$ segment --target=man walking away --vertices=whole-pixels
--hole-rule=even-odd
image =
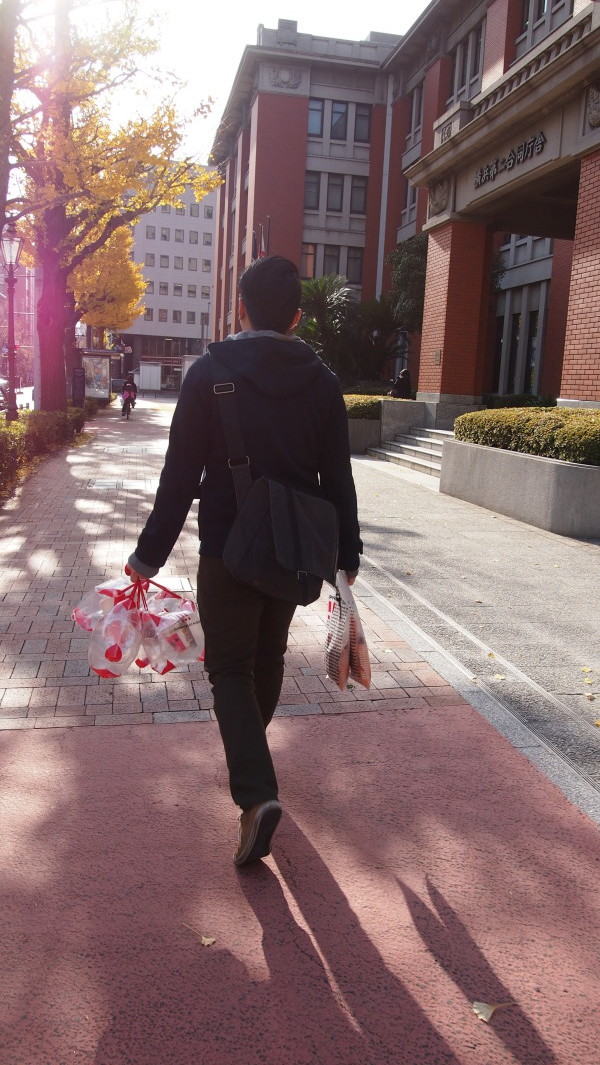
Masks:
[[[281,815],[277,781],[266,734],[280,695],[289,627],[296,607],[292,603],[265,594],[233,578],[222,561],[223,547],[237,511],[234,487],[214,384],[211,351],[226,366],[234,387],[241,428],[253,480],[262,475],[305,491],[320,494],[335,504],[339,519],[338,568],[345,570],[351,583],[357,574],[362,546],[359,534],[355,489],[351,469],[346,411],[338,380],[311,348],[292,334],[299,320],[301,288],[297,267],[283,257],[271,256],[252,263],[240,277],[238,315],[243,331],[209,347],[208,353],[197,360],[186,374],[171,425],[169,444],[152,512],[125,569],[128,575],[152,578],[170,555],[202,479],[199,509],[200,555],[198,574],[198,604],[205,637],[205,664],[214,695],[214,707],[224,746],[233,801],[241,808],[235,864],[239,866],[266,856]]]

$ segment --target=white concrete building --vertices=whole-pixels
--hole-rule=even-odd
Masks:
[[[184,360],[199,356],[213,336],[214,301],[213,296],[216,202],[216,192],[211,192],[198,204],[190,190],[186,190],[182,206],[174,207],[164,205],[143,216],[134,227],[134,260],[143,265],[146,280],[145,313],[134,322],[130,329],[119,333],[132,349],[126,369],[137,369],[142,362],[158,363],[162,366],[161,383],[164,389],[177,389],[180,385]]]

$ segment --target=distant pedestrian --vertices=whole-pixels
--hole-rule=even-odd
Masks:
[[[301,286],[297,267],[287,259],[271,255],[253,262],[240,277],[238,315],[243,332],[211,346],[186,373],[171,425],[169,445],[153,510],[125,569],[131,577],[152,578],[165,563],[178,538],[201,480],[199,523],[202,533],[198,574],[198,604],[205,637],[205,665],[214,696],[214,708],[225,749],[232,799],[242,810],[234,862],[239,866],[267,856],[281,813],[276,775],[265,733],[277,706],[283,680],[284,656],[295,605],[236,580],[226,568],[221,555],[237,510],[234,483],[214,385],[212,351],[230,373],[252,478],[263,476],[327,498],[336,505],[339,518],[338,567],[346,571],[351,584],[358,570],[361,551],[354,484],[351,470],[347,414],[338,380],[309,346],[292,335],[300,317]]]
[[[394,398],[412,398],[412,391],[411,380],[409,370],[406,368],[401,371],[393,382],[389,395]]]
[[[127,377],[122,390],[122,399],[123,403],[122,408],[122,417],[128,416],[129,410],[135,407],[137,392],[137,386],[131,373]]]

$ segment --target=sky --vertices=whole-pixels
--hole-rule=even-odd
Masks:
[[[142,0],[143,5],[158,11],[161,17],[159,28],[161,47],[156,59],[162,67],[174,70],[189,86],[181,98],[181,106],[191,110],[196,103],[211,96],[216,101],[209,119],[199,119],[195,125],[193,138],[188,142],[203,163],[207,160],[221,115],[225,106],[245,47],[256,44],[258,25],[276,29],[279,19],[297,20],[299,32],[357,40],[365,39],[370,31],[403,34],[429,5],[429,0],[402,0],[396,6],[388,0],[345,0],[339,6],[330,0],[249,0],[245,3],[235,0],[212,0],[196,6],[192,0]]]

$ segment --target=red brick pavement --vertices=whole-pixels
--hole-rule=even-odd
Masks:
[[[71,611],[86,591],[102,580],[118,576],[149,510],[162,462],[171,408],[141,400],[131,420],[122,423],[118,410],[103,412],[88,426],[92,438],[83,446],[59,453],[44,462],[0,513],[2,556],[0,563],[0,730],[186,722],[211,719],[212,698],[202,667],[188,667],[164,677],[134,668],[114,682],[98,678],[87,666],[88,637],[71,619]],[[437,704],[458,705],[463,701],[425,662],[366,606],[362,612],[373,664],[373,683],[369,692],[357,686],[342,692],[324,676],[326,590],[320,602],[298,610],[292,627],[279,715],[336,714],[370,710],[410,710]],[[160,579],[176,588],[193,588],[197,563],[196,515],[192,515]]]

